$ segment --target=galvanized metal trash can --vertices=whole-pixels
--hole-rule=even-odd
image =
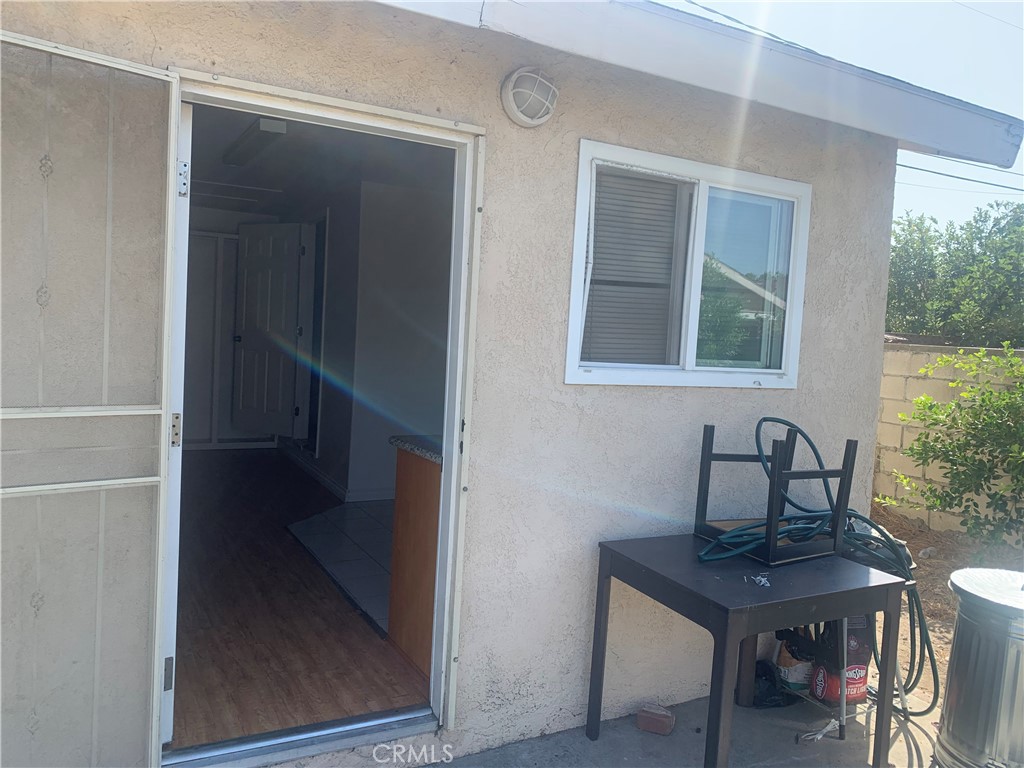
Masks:
[[[998,569],[963,569],[952,573],[949,586],[958,595],[959,605],[948,668],[944,702],[935,754],[937,762],[944,768],[983,768],[987,766],[1006,768],[1024,768],[1024,590],[1024,573]]]

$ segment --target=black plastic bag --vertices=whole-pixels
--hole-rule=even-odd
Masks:
[[[792,693],[780,684],[775,666],[767,660],[758,660],[756,664],[754,702],[754,708],[768,708],[789,706],[799,701],[800,697]]]

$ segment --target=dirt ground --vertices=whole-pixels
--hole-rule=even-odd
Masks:
[[[940,703],[946,680],[946,672],[957,609],[957,599],[948,586],[949,575],[960,568],[985,567],[1018,570],[1024,571],[1024,552],[1009,546],[995,546],[978,542],[959,532],[929,530],[923,522],[876,505],[872,511],[872,519],[881,524],[896,538],[906,541],[917,565],[915,575],[939,670]],[[933,690],[932,676],[926,669],[922,681],[912,695],[916,701],[912,705],[930,702]],[[900,656],[905,671],[910,654],[910,638],[905,613],[901,619]],[[928,557],[921,557],[920,553],[931,547],[935,552]]]

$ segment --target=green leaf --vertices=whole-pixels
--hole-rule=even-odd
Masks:
[[[920,466],[934,469],[926,480],[917,481],[899,472],[893,472],[896,481],[908,494],[898,502],[959,515],[965,528],[974,537],[996,540],[1008,535],[1020,539],[1024,533],[1024,360],[1007,342],[997,354],[986,350],[941,356],[931,370],[958,369],[969,373],[968,377],[953,384],[961,389],[960,397],[949,403],[939,403],[927,395],[916,398],[912,415],[900,414],[902,420],[921,429],[903,453]]]

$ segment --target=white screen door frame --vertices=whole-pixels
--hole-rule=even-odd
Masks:
[[[59,408],[18,409],[20,418],[89,416],[93,417],[160,413],[159,475],[151,478],[114,479],[84,483],[66,483],[40,488],[52,492],[73,491],[75,486],[95,488],[152,485],[158,486],[159,509],[158,513],[157,570],[152,601],[155,620],[152,627],[151,646],[154,650],[149,742],[150,756],[159,756],[161,745],[159,738],[163,698],[164,668],[161,651],[165,647],[163,622],[159,619],[166,611],[168,576],[175,593],[177,580],[177,504],[170,491],[181,486],[168,480],[175,475],[174,464],[180,465],[181,448],[171,448],[173,424],[171,414],[180,411],[180,404],[171,403],[171,393],[176,390],[168,375],[176,368],[171,364],[172,316],[171,301],[176,292],[172,284],[174,280],[176,234],[171,227],[176,217],[177,183],[174,160],[178,152],[180,78],[178,73],[1,30],[0,39],[6,42],[151,78],[168,83],[167,162],[168,171],[164,222],[164,289],[162,299],[162,324],[161,403],[136,407],[101,406]]]
[[[448,352],[445,405],[439,544],[429,702],[442,727],[453,720],[455,701],[455,664],[458,654],[461,560],[467,463],[464,455],[469,439],[473,351],[471,341],[475,324],[475,303],[482,197],[484,130],[476,126],[188,70],[172,69],[181,78],[180,107],[173,110],[178,122],[177,164],[191,162],[192,103],[203,104],[450,148],[455,151],[451,265],[449,292]],[[166,414],[181,413],[184,396],[184,353],[188,231],[188,186],[181,197],[175,192],[173,275],[173,295],[167,305],[171,307],[169,369],[165,378],[171,387]],[[156,664],[162,673],[165,658],[174,656],[176,629],[178,559],[178,522],[180,518],[181,448],[175,449],[168,461],[167,514],[162,579],[162,596],[159,617],[161,645]],[[173,731],[173,690],[162,693],[160,716],[153,739],[152,765],[160,765],[160,748]]]

